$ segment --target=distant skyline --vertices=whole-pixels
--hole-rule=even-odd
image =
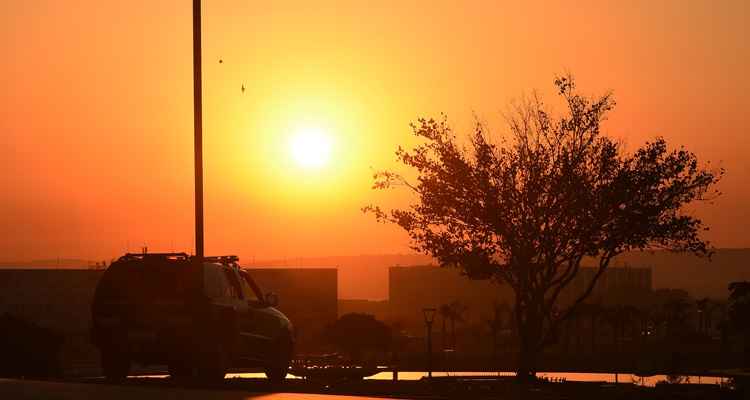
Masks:
[[[394,168],[395,147],[414,143],[408,124],[419,117],[446,114],[459,134],[470,129],[475,116],[488,123],[496,133],[503,133],[502,112],[509,102],[535,90],[551,100],[555,73],[573,72],[583,93],[595,95],[612,89],[618,104],[604,128],[632,149],[657,136],[695,152],[701,160],[728,170],[719,187],[724,194],[710,206],[697,205],[697,212],[711,229],[706,235],[718,248],[750,247],[746,226],[750,225],[750,142],[747,131],[750,121],[750,1],[578,2],[574,8],[563,2],[525,4],[494,2],[346,2],[258,2],[213,0],[203,4],[204,132],[206,254],[238,254],[244,261],[337,255],[410,253],[406,236],[397,227],[379,224],[359,211],[364,204],[404,205],[407,193],[370,191],[372,169]],[[0,73],[4,84],[0,96],[0,187],[0,261],[72,258],[103,260],[148,246],[151,251],[192,251],[193,241],[191,6],[189,1],[125,2],[29,0],[0,3]],[[308,142],[293,139],[302,131],[326,132],[326,161],[299,152]]]
[[[615,261],[613,267],[631,266],[652,268],[653,284],[655,289],[666,288],[687,290],[694,297],[724,298],[728,295],[727,283],[733,281],[750,280],[750,269],[746,268],[746,261],[750,255],[750,249],[718,249],[711,261],[688,254],[676,254],[668,251],[646,252],[634,252],[619,256]],[[388,270],[390,266],[421,266],[435,264],[430,257],[422,255],[396,254],[373,255],[305,257],[292,259],[251,259],[241,260],[241,266],[253,268],[294,268],[298,267],[307,268],[315,267],[338,268],[338,295],[340,299],[363,299],[376,301],[388,299],[389,293],[389,283]],[[51,259],[25,263],[13,262],[0,262],[0,269],[12,268],[47,269],[77,269],[91,267],[86,260],[62,260]]]

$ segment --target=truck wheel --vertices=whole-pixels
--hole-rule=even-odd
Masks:
[[[279,384],[283,383],[289,370],[293,353],[293,344],[291,338],[287,335],[286,335],[279,339],[276,349],[276,353],[272,358],[272,362],[265,369],[265,374],[271,383],[275,384]]]
[[[193,376],[193,369],[184,362],[180,361],[171,361],[168,366],[168,371],[171,378],[177,381],[186,381]]]
[[[101,352],[101,365],[103,373],[106,379],[111,382],[120,382],[124,381],[128,374],[130,369],[130,361],[127,355],[120,351],[110,348],[104,348]]]

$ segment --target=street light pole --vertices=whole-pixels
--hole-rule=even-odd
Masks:
[[[194,157],[195,179],[195,255],[199,262],[203,260],[204,255],[203,216],[203,174],[202,151],[202,77],[201,44],[201,4],[200,0],[193,0],[193,69],[194,75],[193,79],[194,87]]]
[[[423,308],[423,314],[427,332],[427,366],[428,378],[432,379],[432,327],[434,319],[436,312],[436,308]]]
[[[427,327],[428,333],[427,339],[428,357],[428,378],[432,378],[432,323],[430,322]]]

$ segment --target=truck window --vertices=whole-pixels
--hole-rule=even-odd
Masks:
[[[128,303],[179,302],[183,301],[193,293],[198,292],[200,275],[193,272],[190,263],[181,262],[137,261],[138,262],[119,263],[115,264],[104,273],[95,293],[96,302],[115,303]]]
[[[241,278],[240,282],[242,287],[243,292],[248,300],[258,302],[262,302],[262,295],[260,291],[255,283],[245,271],[239,271]]]
[[[235,299],[239,298],[239,293],[229,281],[226,275],[223,271],[223,267],[217,265],[207,264],[204,269],[205,286],[206,294],[209,298],[216,299]]]
[[[230,290],[229,296],[236,299],[242,299],[244,298],[239,279],[232,269],[226,268],[222,268],[226,279],[228,281]]]

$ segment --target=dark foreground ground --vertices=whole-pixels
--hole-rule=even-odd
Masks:
[[[214,386],[178,385],[167,378],[131,378],[119,385],[111,385],[98,378],[70,381],[43,381],[0,379],[0,399],[47,399],[60,400],[97,398],[139,400],[162,399],[219,399],[223,400],[258,399],[268,400],[327,399],[397,398],[410,399],[601,399],[609,400],[624,399],[749,399],[739,391],[712,385],[658,385],[654,387],[641,387],[631,384],[611,384],[567,382],[563,383],[542,382],[523,387],[508,379],[436,379],[432,381],[403,381],[396,383],[388,381],[364,381],[359,383],[328,386],[300,380],[289,380],[281,387],[270,386],[264,379],[233,378]]]
[[[371,397],[342,396],[319,394],[276,392],[254,392],[245,390],[202,388],[184,388],[165,385],[140,385],[132,383],[121,385],[91,384],[81,383],[15,380],[0,380],[0,399],[39,399],[62,400],[82,399],[145,400],[183,399],[188,400],[198,399],[223,400],[243,400],[247,399],[278,400],[300,400],[304,399],[321,400],[369,399]]]

